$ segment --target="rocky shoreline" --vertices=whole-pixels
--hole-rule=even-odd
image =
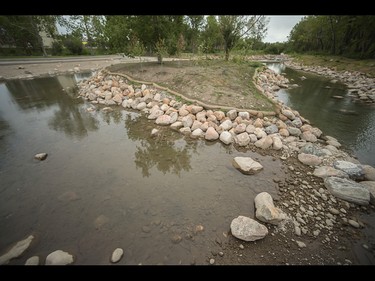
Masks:
[[[307,66],[300,63],[295,62],[288,57],[284,62],[285,65],[296,70],[309,72],[331,78],[331,82],[335,84],[338,80],[348,87],[348,95],[356,102],[360,102],[370,104],[375,104],[375,78],[369,77],[365,74],[357,71],[352,72],[346,71],[337,71],[331,68],[319,66]]]
[[[79,83],[79,96],[93,104],[86,111],[102,110],[110,113],[113,106],[121,106],[127,109],[139,110],[150,120],[155,120],[155,128],[149,133],[153,136],[159,134],[158,126],[167,126],[191,138],[200,138],[210,141],[219,141],[226,145],[233,145],[247,149],[259,149],[266,152],[277,152],[293,177],[284,182],[274,179],[278,184],[280,199],[275,207],[272,197],[264,192],[257,195],[254,201],[256,208],[255,217],[266,225],[261,224],[252,218],[240,216],[232,221],[231,228],[233,236],[245,241],[253,241],[262,238],[269,233],[281,235],[291,229],[296,239],[290,238],[300,248],[305,248],[311,239],[319,239],[324,246],[334,247],[340,243],[340,238],[335,231],[348,227],[355,229],[366,227],[358,218],[352,215],[354,211],[369,211],[374,209],[375,183],[375,168],[361,164],[339,148],[341,144],[333,137],[325,136],[319,128],[314,127],[296,111],[284,105],[275,98],[274,92],[281,88],[290,87],[289,80],[267,68],[262,68],[253,78],[258,89],[276,104],[275,111],[268,114],[262,111],[234,109],[226,110],[210,109],[202,105],[188,103],[180,96],[170,94],[167,88],[163,90],[150,83],[150,85],[134,83],[127,77],[111,73],[103,69],[90,78]],[[68,264],[73,262],[73,255],[56,250],[45,264]],[[243,168],[238,164],[232,164],[242,172],[249,175],[260,171],[259,165],[252,163]],[[123,254],[123,250],[119,248],[112,253],[111,262],[118,262]],[[10,254],[12,250],[0,257],[1,263],[6,263],[15,256]],[[35,257],[31,257],[26,264],[39,264]],[[244,170],[256,166],[255,171]],[[291,165],[293,159],[299,165]],[[248,238],[248,232],[256,238]],[[210,258],[209,263],[214,264],[215,260]],[[32,238],[27,239],[29,247]]]
[[[267,222],[278,221],[277,225],[283,225],[285,220],[279,220],[279,215],[293,223],[296,235],[317,237],[324,229],[329,231],[324,241],[331,241],[330,235],[335,237],[332,231],[334,225],[350,225],[357,228],[362,227],[361,223],[354,218],[346,218],[347,209],[365,205],[374,204],[375,186],[375,168],[367,165],[362,165],[356,160],[340,149],[341,145],[335,138],[323,135],[321,130],[313,126],[297,112],[277,101],[272,93],[280,87],[287,88],[289,81],[284,77],[264,67],[254,78],[257,87],[277,105],[275,113],[265,117],[262,112],[233,109],[227,111],[206,109],[204,106],[186,103],[165,91],[160,90],[152,86],[134,84],[126,77],[103,70],[91,78],[80,83],[79,95],[93,104],[107,105],[101,110],[108,111],[113,110],[109,106],[115,105],[143,112],[149,120],[155,120],[155,127],[150,133],[154,135],[158,134],[157,126],[168,126],[172,129],[192,138],[200,138],[210,141],[218,140],[227,145],[234,145],[250,149],[254,146],[263,150],[275,150],[281,152],[281,159],[295,158],[303,164],[315,170],[304,175],[298,172],[299,181],[295,182],[293,187],[283,183],[279,185],[281,192],[286,192],[293,196],[292,200],[285,202],[280,206],[285,212],[276,212],[272,202],[264,205],[271,206],[266,212],[273,214]],[[241,218],[242,225],[236,221],[234,228],[252,232],[251,227],[259,228],[262,233],[266,232],[258,225]],[[319,178],[312,185],[302,179],[309,176]],[[93,111],[98,108],[90,107],[88,111]],[[293,191],[297,185],[299,190]],[[308,199],[302,199],[308,194]],[[295,169],[291,165],[289,170]],[[244,236],[240,233],[239,238]],[[298,244],[303,245],[301,240]],[[314,226],[310,227],[312,221]]]

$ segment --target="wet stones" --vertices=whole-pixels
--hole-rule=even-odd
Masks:
[[[329,177],[324,180],[324,184],[331,194],[337,197],[346,201],[354,203],[360,205],[368,205],[370,200],[370,194],[368,190],[362,185],[353,181],[336,177]]]
[[[233,219],[230,226],[232,234],[232,235],[241,240],[248,241],[255,241],[261,239],[262,239],[268,234],[268,230],[265,226],[250,218],[243,216],[238,216],[237,218]]]
[[[350,162],[344,161],[335,161],[333,164],[334,168],[335,168],[344,172],[352,179],[356,180],[360,180],[364,178],[364,174],[363,170],[361,166]]]
[[[255,161],[250,157],[235,157],[232,162],[233,166],[237,169],[242,173],[247,175],[251,175],[255,174],[259,172],[263,169],[263,167],[259,162]]]
[[[315,169],[313,173],[314,176],[319,177],[324,179],[324,178],[333,176],[335,177],[348,178],[348,176],[345,172],[341,171],[329,166],[322,166]]]
[[[278,208],[277,209],[274,205],[273,200],[270,194],[266,192],[262,192],[257,195],[254,200],[256,209],[256,218],[260,220],[261,221],[272,224],[277,225],[283,220],[286,219],[286,215],[283,211]]]
[[[25,265],[39,265],[40,261],[39,257],[37,256],[34,256],[30,257],[30,258],[26,260]]]
[[[0,257],[0,265],[7,264],[11,259],[16,258],[22,255],[29,247],[34,237],[32,234],[25,239],[18,242],[5,254],[1,256]]]
[[[42,161],[46,159],[48,155],[49,154],[42,152],[44,153],[39,153],[34,156],[35,159]]]
[[[119,248],[116,248],[112,254],[111,258],[111,262],[114,263],[115,263],[119,262],[122,257],[124,253],[123,249]]]
[[[311,154],[300,153],[299,155],[298,153],[298,160],[302,163],[306,165],[316,166],[320,164],[322,161],[319,157]]]
[[[367,188],[370,194],[370,203],[373,205],[375,205],[375,181],[363,181],[361,182],[360,183],[360,184]]]
[[[45,265],[67,265],[73,263],[74,259],[72,255],[68,253],[61,250],[56,250],[48,255],[46,259]]]

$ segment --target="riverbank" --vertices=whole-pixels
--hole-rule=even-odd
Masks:
[[[303,64],[304,60],[302,61],[289,57],[284,61],[285,65],[296,70],[309,72],[331,78],[331,82],[334,83],[340,81],[348,87],[348,95],[352,98],[353,102],[359,102],[371,105],[375,103],[375,79],[373,76],[373,64],[366,68],[358,68],[361,70],[367,70],[367,72],[354,71],[342,70],[337,70],[341,68],[337,66],[324,66],[316,65],[314,60],[310,60],[310,65]]]
[[[276,206],[289,216],[281,225],[264,223],[270,233],[263,239],[253,242],[245,242],[232,237],[229,231],[220,239],[215,240],[216,247],[212,247],[207,254],[206,264],[359,264],[358,257],[352,247],[359,239],[363,239],[362,230],[367,227],[360,217],[364,213],[373,213],[373,205],[362,206],[347,202],[331,194],[326,187],[322,178],[314,176],[322,165],[330,166],[337,160],[348,160],[355,163],[356,161],[340,150],[337,141],[322,134],[318,128],[314,128],[297,112],[282,105],[272,114],[265,116],[264,112],[241,109],[228,110],[212,109],[184,102],[183,93],[178,99],[166,89],[160,89],[152,83],[146,85],[135,83],[128,77],[103,71],[80,84],[80,95],[92,103],[87,112],[103,111],[110,115],[113,108],[124,107],[130,110],[138,110],[155,125],[149,133],[156,137],[164,135],[165,130],[175,129],[186,135],[186,138],[201,138],[208,144],[219,140],[224,145],[232,145],[238,150],[252,152],[273,157],[275,161],[281,161],[286,179],[276,176],[272,179],[278,190],[278,197],[274,198]],[[272,98],[276,87],[288,87],[286,80],[266,69],[254,77],[257,87]],[[373,255],[374,251],[374,241],[366,241],[360,244],[361,249]],[[326,172],[333,172],[345,177],[350,177],[348,173],[326,168]],[[371,179],[368,172],[364,173],[364,179]],[[321,162],[315,167],[311,161]],[[249,175],[249,182],[253,178]]]
[[[275,227],[274,232],[289,232],[289,240],[310,244],[318,242],[327,246],[331,255],[337,255],[333,249],[338,245],[346,244],[343,248],[346,255],[350,254],[349,245],[354,241],[346,240],[348,232],[357,236],[360,235],[359,229],[365,227],[359,218],[360,212],[370,212],[374,209],[372,205],[367,206],[370,200],[370,193],[366,192],[363,206],[358,206],[353,198],[343,197],[332,191],[326,178],[334,179],[339,177],[374,181],[374,167],[363,166],[339,149],[341,145],[336,139],[323,135],[319,129],[313,127],[297,112],[281,104],[274,113],[267,116],[260,112],[236,109],[226,111],[207,109],[201,105],[187,104],[175,99],[173,95],[156,87],[134,83],[135,80],[128,75],[102,71],[96,76],[80,84],[80,95],[94,104],[111,105],[120,105],[125,108],[139,110],[144,113],[149,120],[155,120],[155,128],[150,133],[156,135],[160,132],[157,126],[167,126],[180,132],[190,138],[203,138],[209,142],[219,140],[225,145],[230,145],[279,157],[291,175],[285,182],[275,179],[279,186],[280,198],[276,205],[289,216],[288,222]],[[287,87],[286,80],[266,68],[253,78],[258,88],[271,98],[277,86]],[[360,170],[360,178],[350,175],[342,169],[341,164]],[[355,188],[367,189],[357,185],[354,180],[349,180],[344,182]],[[102,110],[111,111],[110,107],[91,107],[88,111]],[[355,261],[337,261],[337,256],[334,263],[355,263]],[[306,264],[315,262],[311,259]]]

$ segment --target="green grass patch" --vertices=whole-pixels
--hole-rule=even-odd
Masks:
[[[371,77],[375,77],[375,59],[367,59],[363,60],[353,59],[337,56],[319,55],[310,55],[294,54],[290,55],[295,59],[295,62],[299,62],[307,66],[323,66],[328,67],[337,71],[357,71],[365,73]]]

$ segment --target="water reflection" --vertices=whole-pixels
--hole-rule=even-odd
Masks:
[[[141,169],[143,177],[148,177],[151,175],[150,171],[154,166],[164,174],[169,173],[180,175],[182,171],[188,172],[192,168],[190,164],[191,153],[196,151],[197,142],[191,142],[188,146],[185,140],[183,140],[181,134],[174,132],[168,128],[160,128],[160,134],[154,138],[150,138],[150,133],[154,126],[151,122],[148,125],[144,124],[145,117],[140,115],[136,116],[127,115],[125,119],[125,127],[126,127],[129,139],[138,143],[135,153],[135,163],[137,168]]]
[[[75,99],[75,95],[61,91],[61,87],[71,87],[68,79],[49,78],[57,88],[50,88],[47,102],[40,100],[39,92],[11,93],[4,83],[0,85],[0,145],[2,154],[0,160],[0,254],[5,253],[15,242],[35,233],[39,240],[22,257],[12,260],[10,264],[24,264],[29,257],[35,255],[45,257],[55,249],[64,249],[75,255],[75,264],[109,264],[109,255],[116,247],[122,247],[125,251],[121,264],[192,264],[207,264],[207,256],[222,249],[218,244],[216,238],[225,243],[232,237],[222,235],[228,232],[231,220],[240,214],[254,217],[254,204],[249,204],[259,192],[266,191],[277,199],[277,185],[272,179],[276,177],[283,181],[285,177],[281,162],[270,157],[230,149],[218,142],[206,142],[202,140],[191,140],[167,127],[160,127],[138,112],[126,111],[121,107],[114,107],[112,112],[103,112],[100,105],[97,111],[87,113],[84,108],[92,105]],[[246,155],[252,157],[265,167],[262,173],[249,177],[237,171],[231,164],[233,157]],[[46,151],[49,156],[44,162],[33,160],[34,153]],[[157,138],[150,138],[151,130],[156,127],[161,130]],[[16,100],[14,95],[28,99],[34,106],[29,106],[21,100]],[[194,233],[197,224],[204,226],[204,232]],[[95,126],[90,128],[87,120],[94,120]],[[29,81],[17,81],[29,86]],[[78,134],[86,136],[76,140]],[[36,85],[43,82],[35,80]]]
[[[30,80],[11,80],[6,82],[5,85],[10,95],[12,103],[25,113],[30,115],[31,118],[35,117],[35,110],[40,113],[43,111],[53,110],[54,114],[48,119],[48,125],[51,129],[65,133],[68,137],[81,139],[87,135],[89,131],[94,131],[98,129],[98,122],[92,115],[88,113],[80,106],[83,102],[81,99],[75,99],[77,92],[77,88],[76,84],[77,80],[76,76],[71,75],[69,76],[60,76],[48,78],[42,78]]]
[[[375,128],[375,110],[368,105],[354,102],[347,95],[345,85],[338,82],[333,83],[327,78],[309,73],[297,71],[286,67],[282,64],[272,64],[271,67],[279,73],[283,71],[292,84],[298,84],[300,87],[289,89],[282,89],[277,93],[278,99],[282,101],[287,105],[298,111],[326,134],[336,137],[345,147],[353,152],[358,157],[361,162],[375,166]],[[300,79],[303,75],[307,79]],[[342,96],[342,98],[337,98],[337,96]]]
[[[80,139],[88,135],[88,131],[94,131],[98,130],[98,121],[92,116],[85,112],[85,109],[67,105],[63,103],[60,107],[60,109],[55,111],[53,116],[49,119],[48,124],[49,128],[58,131],[64,132],[67,136]]]

